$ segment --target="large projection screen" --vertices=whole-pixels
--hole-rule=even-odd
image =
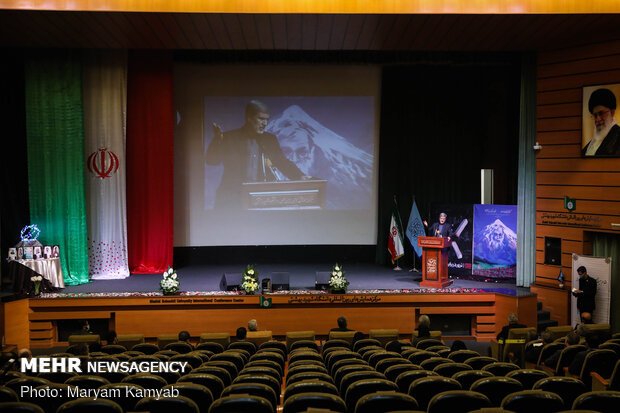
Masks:
[[[307,65],[280,64],[276,65],[220,65],[180,62],[175,65],[175,101],[174,192],[175,246],[315,245],[376,245],[377,207],[377,177],[380,77],[379,68],[375,66]]]

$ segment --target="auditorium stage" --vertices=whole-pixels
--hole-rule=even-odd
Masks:
[[[345,274],[350,283],[348,290],[425,290],[419,286],[422,276],[421,272],[411,272],[406,268],[400,271],[395,271],[390,267],[365,263],[351,264],[343,263]],[[241,265],[192,265],[175,268],[181,284],[180,291],[185,292],[202,292],[219,291],[221,278],[224,273],[241,273],[245,267]],[[67,286],[62,293],[97,293],[152,292],[158,290],[162,274],[134,274],[124,280],[94,280],[89,283],[76,286]],[[315,290],[315,276],[317,271],[330,271],[334,263],[314,264],[262,264],[255,266],[260,278],[269,277],[272,272],[289,272],[290,287],[291,291],[302,290]],[[476,289],[488,292],[497,292],[510,295],[529,294],[529,289],[517,287],[513,281],[496,282],[492,281],[487,282],[453,278],[453,282],[449,289]]]

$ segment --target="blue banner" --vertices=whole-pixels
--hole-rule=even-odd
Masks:
[[[420,257],[422,256],[422,248],[418,246],[418,242],[417,241],[419,236],[424,236],[426,235],[423,223],[418,210],[415,199],[411,209],[406,230],[406,236],[410,241],[417,256]]]

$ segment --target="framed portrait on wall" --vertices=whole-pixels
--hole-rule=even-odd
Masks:
[[[620,99],[620,83],[611,84],[587,86],[583,88],[582,113],[582,148],[581,155],[587,157],[620,157],[620,127],[617,123],[620,115],[617,111],[617,103]]]

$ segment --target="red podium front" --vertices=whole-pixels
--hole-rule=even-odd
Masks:
[[[448,278],[448,251],[447,249],[450,245],[448,238],[440,237],[418,237],[418,246],[423,247],[423,280],[419,285],[425,287],[444,288],[452,283]]]

